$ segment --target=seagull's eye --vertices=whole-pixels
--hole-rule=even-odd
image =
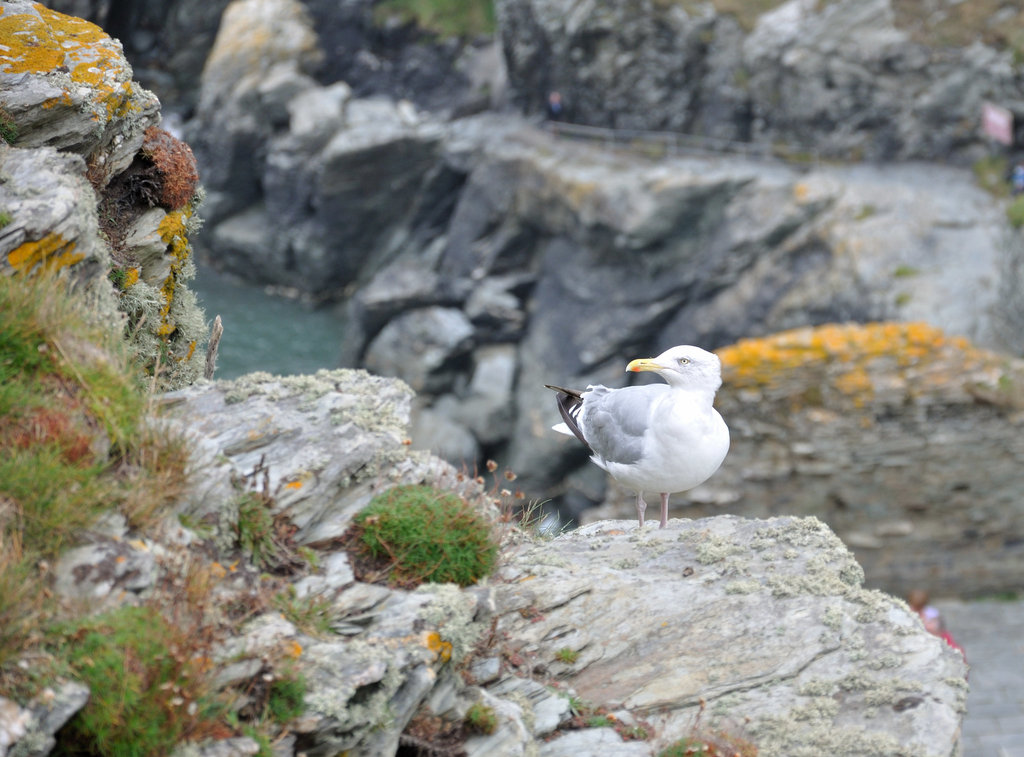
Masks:
[[[685,357],[682,357],[678,359],[678,363],[681,365],[686,365],[690,363],[690,359]]]

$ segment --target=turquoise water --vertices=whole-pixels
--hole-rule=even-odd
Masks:
[[[317,308],[297,300],[268,294],[262,288],[244,283],[218,273],[208,266],[198,265],[197,275],[190,284],[197,295],[210,323],[219,313],[224,329],[219,349],[215,379],[230,379],[254,371],[264,371],[280,375],[312,373],[321,368],[338,368],[344,334],[344,321],[339,307]]]

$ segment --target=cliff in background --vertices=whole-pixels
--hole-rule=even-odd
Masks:
[[[512,99],[526,109],[539,110],[551,90],[559,90],[573,122],[618,128],[673,130],[782,147],[794,153],[808,152],[846,160],[916,159],[969,162],[986,153],[988,146],[978,127],[983,102],[988,100],[1024,115],[1024,96],[1015,37],[1024,19],[1016,9],[1001,14],[997,5],[975,3],[973,9],[894,0],[793,0],[784,3],[646,2],[583,6],[563,0],[497,0],[499,30],[507,64]]]
[[[87,497],[88,511],[42,535],[48,559],[17,562],[27,532],[18,514],[36,507],[7,467],[0,482],[0,556],[33,591],[4,583],[0,589],[34,609],[13,614],[0,633],[0,756],[47,755],[64,739],[94,752],[214,756],[438,753],[497,756],[607,751],[647,757],[695,739],[724,750],[771,755],[956,754],[967,687],[962,656],[926,631],[902,601],[863,587],[862,569],[829,529],[813,518],[673,520],[663,532],[614,521],[547,541],[521,531],[511,514],[516,501],[498,474],[493,489],[407,443],[413,393],[400,381],[346,369],[284,379],[256,374],[234,382],[203,382],[150,399],[163,412],[149,420],[132,417],[146,439],[107,437],[107,419],[118,407],[93,393],[82,366],[119,366],[112,354],[80,342],[70,322],[49,333],[41,317],[30,332],[3,342],[11,358],[55,373],[34,388],[86,399],[102,421],[63,426],[50,406],[47,422],[17,419],[10,449],[21,455],[73,437],[54,454],[75,470],[120,479],[153,464],[154,439],[179,458],[148,486],[94,501],[80,484],[57,491]],[[54,70],[0,58],[3,105],[20,131],[0,152],[6,248],[2,301],[22,304],[0,314],[5,330],[55,295],[31,295],[59,269],[86,284],[67,302],[76,327],[146,283],[162,298],[124,334],[127,342],[143,330],[159,341],[169,380],[188,381],[193,352],[174,304],[182,296],[188,246],[182,229],[194,203],[188,151],[181,143],[152,130],[157,104],[134,88],[116,46],[95,27],[25,2],[0,4],[6,46],[29,32],[33,51],[59,61]],[[470,585],[395,583],[384,568],[367,562],[344,536],[368,502],[399,484],[426,484],[457,495],[462,519],[482,523],[501,551],[494,574]],[[146,122],[91,109],[96,91],[73,78],[97,72],[132,104],[149,102]],[[56,109],[73,133],[47,127],[42,138],[32,130]],[[44,91],[54,97],[12,108],[13,94]],[[64,114],[59,107],[71,97],[83,98]],[[23,286],[31,297],[6,298]],[[95,46],[110,67],[97,65]]]

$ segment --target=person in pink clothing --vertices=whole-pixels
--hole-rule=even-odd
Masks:
[[[925,627],[929,632],[943,639],[948,644],[966,657],[963,647],[956,641],[946,627],[938,609],[928,604],[928,593],[916,588],[908,594],[907,601],[909,606],[920,616]]]

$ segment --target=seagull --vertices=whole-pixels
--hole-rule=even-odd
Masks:
[[[584,392],[545,384],[557,394],[557,403],[563,422],[552,427],[555,431],[576,437],[588,448],[593,462],[622,484],[636,491],[636,509],[640,528],[645,524],[643,491],[659,491],[661,499],[660,529],[667,527],[669,494],[694,488],[715,474],[726,456],[730,443],[729,428],[713,406],[714,396],[721,384],[721,365],[717,355],[694,346],[675,346],[654,358],[637,359],[627,363],[626,372],[652,371],[660,375],[668,383],[616,388],[590,384]]]

